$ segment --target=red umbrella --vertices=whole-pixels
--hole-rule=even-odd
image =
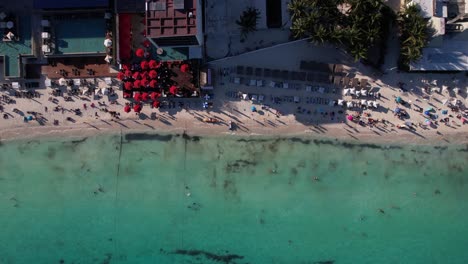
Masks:
[[[144,70],[148,68],[148,62],[145,60],[143,60],[140,65],[142,67],[140,68]]]
[[[141,81],[139,80],[135,80],[133,84],[134,88],[138,89],[138,87],[139,89],[141,85]]]
[[[129,93],[124,91],[123,93],[123,97],[126,98],[131,98],[131,93]]]
[[[152,88],[156,88],[157,81],[155,80],[151,80],[149,84],[150,87]]]
[[[148,72],[147,71],[143,71],[140,75],[142,79],[144,79],[148,77]]]
[[[173,85],[169,88],[169,92],[174,95],[177,93],[177,87]]]
[[[189,69],[189,65],[187,64],[182,64],[180,68],[181,72],[187,72]]]
[[[149,77],[152,79],[158,78],[157,77],[157,72],[155,70],[151,70],[149,73]]]
[[[141,94],[139,93],[135,93],[134,96],[134,100],[139,101],[141,101]]]
[[[156,92],[152,92],[150,96],[150,97],[153,101],[160,97],[161,95],[161,94]]]
[[[144,51],[143,49],[139,48],[140,49],[137,49],[135,54],[137,55],[135,56],[142,57],[143,57],[145,52]]]
[[[135,112],[140,113],[142,109],[142,105],[140,104],[135,104],[134,108],[133,109]]]
[[[154,101],[152,105],[153,105],[154,108],[159,108],[160,106],[160,102],[158,101]]]
[[[143,101],[147,101],[149,98],[149,96],[147,92],[142,93],[142,96],[141,97]]]
[[[145,40],[143,43],[143,46],[147,48],[148,48],[151,44],[149,40]]]
[[[349,121],[353,121],[353,119],[354,119],[352,115],[348,115],[347,118]]]
[[[139,72],[135,72],[132,77],[135,79],[141,79],[140,73]]]
[[[128,70],[129,68],[129,66],[125,64],[123,64],[122,67],[123,70]]]
[[[149,67],[152,69],[156,69],[158,67],[158,63],[154,60],[150,60],[149,63]]]
[[[130,113],[131,109],[130,105],[126,104],[128,105],[125,105],[124,110],[124,112],[128,113],[129,111]]]
[[[131,90],[133,87],[133,83],[129,82],[125,82],[125,84],[124,85],[126,90]]]
[[[125,76],[123,72],[119,72],[117,76],[117,77],[119,80],[123,80],[124,76]]]
[[[141,86],[145,87],[148,86],[149,82],[146,78],[144,79],[142,79],[141,82]]]
[[[132,72],[130,70],[126,70],[125,72],[125,76],[129,77],[132,76]]]

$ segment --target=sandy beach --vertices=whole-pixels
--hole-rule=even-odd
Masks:
[[[11,97],[17,102],[13,104],[3,104],[3,114],[7,113],[9,118],[0,120],[1,140],[47,137],[89,136],[102,133],[126,133],[137,132],[160,133],[186,133],[190,135],[215,135],[264,136],[306,136],[347,140],[356,142],[411,143],[425,144],[464,143],[468,142],[468,126],[463,124],[455,116],[448,125],[442,124],[435,126],[415,126],[414,130],[397,128],[396,126],[405,122],[396,117],[391,110],[378,112],[370,110],[364,110],[376,119],[385,118],[387,124],[377,123],[372,127],[362,126],[355,122],[346,120],[346,112],[353,114],[356,110],[349,110],[335,116],[335,120],[331,121],[330,117],[319,113],[303,114],[294,113],[298,104],[284,104],[273,109],[251,112],[250,108],[252,103],[248,101],[230,101],[222,96],[226,88],[219,88],[216,92],[215,100],[210,100],[214,107],[205,111],[202,107],[202,99],[168,99],[185,105],[174,109],[153,109],[148,105],[143,106],[142,112],[138,116],[134,112],[126,113],[122,110],[127,100],[117,99],[115,104],[109,104],[107,98],[94,101],[84,101],[76,98],[74,102],[65,102],[63,97],[57,97],[57,104],[48,101],[50,89],[38,90],[40,97],[31,99]],[[422,122],[425,118],[422,114],[407,108],[412,123]],[[37,112],[36,118],[43,121],[43,125],[36,120],[25,122],[23,116],[29,116],[28,112]],[[382,91],[382,97],[391,98],[398,91],[390,89]],[[388,100],[390,102],[381,101],[381,108],[393,109],[397,104]],[[120,112],[120,119],[114,118],[103,110]],[[218,122],[214,124],[203,122],[204,117],[216,118]],[[227,128],[229,120],[235,123],[235,129],[231,131]],[[80,109],[83,114],[79,116],[69,109]],[[55,106],[63,107],[65,111],[52,111]],[[415,100],[414,96],[403,96],[408,101]],[[337,111],[342,108],[330,107],[330,111]],[[53,125],[53,120],[59,120],[59,125]],[[290,114],[275,115],[277,111]],[[97,102],[104,102],[106,105],[99,106]],[[2,91],[3,96],[12,91]],[[97,106],[94,108],[89,107],[92,102]],[[12,109],[19,109],[20,113],[15,113]],[[68,121],[66,117],[71,117],[75,121]],[[434,106],[438,101],[432,100]],[[443,108],[442,104],[435,107]],[[87,105],[85,110],[83,104]]]

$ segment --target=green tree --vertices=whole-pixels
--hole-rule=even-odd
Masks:
[[[238,20],[236,20],[236,24],[240,26],[241,34],[241,39],[245,39],[249,33],[256,31],[257,27],[258,19],[260,18],[260,14],[259,10],[251,7],[250,7],[243,11],[243,12]]]
[[[427,21],[421,16],[419,7],[415,5],[409,5],[404,11],[399,14],[398,19],[400,30],[400,61],[404,66],[408,66],[412,62],[414,62],[420,59],[422,55],[422,49],[426,46],[429,36],[429,27]]]

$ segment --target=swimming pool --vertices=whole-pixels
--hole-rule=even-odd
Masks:
[[[105,20],[98,18],[77,18],[79,19],[67,20],[60,20],[55,23],[56,49],[56,54],[79,53],[104,53],[105,49],[103,42],[105,38]]]

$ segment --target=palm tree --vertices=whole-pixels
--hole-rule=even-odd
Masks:
[[[240,26],[241,32],[241,39],[245,39],[248,33],[256,31],[256,28],[259,17],[260,19],[260,14],[259,10],[251,7],[248,8],[248,9],[244,11],[238,20],[236,20],[236,24]]]

